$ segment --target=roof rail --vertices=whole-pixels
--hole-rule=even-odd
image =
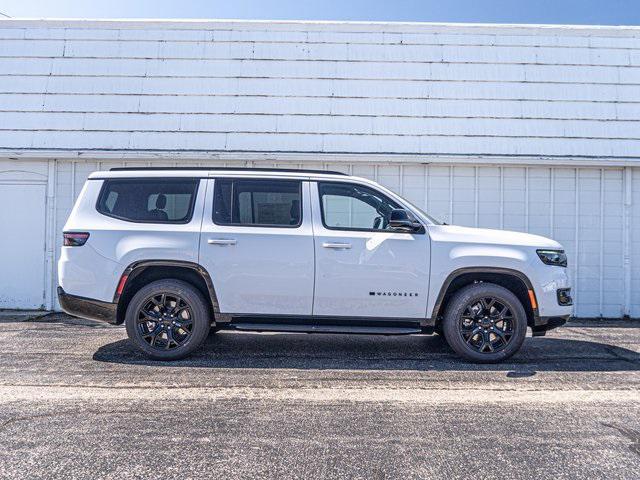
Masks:
[[[349,176],[342,172],[325,170],[276,168],[244,167],[114,167],[109,170],[112,171],[178,171],[182,170],[195,171],[238,171],[261,172],[301,173],[320,174],[327,174]]]

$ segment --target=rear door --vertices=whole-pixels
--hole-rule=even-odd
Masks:
[[[295,179],[243,178],[227,178],[220,177],[208,181],[206,206],[203,220],[200,244],[200,262],[208,271],[212,278],[222,314],[283,315],[310,316],[312,311],[314,272],[314,250],[309,189],[309,183]]]
[[[315,296],[313,314],[319,316],[362,317],[393,319],[425,318],[429,276],[430,241],[427,233],[405,233],[392,230],[388,225],[388,216],[391,210],[402,207],[383,193],[364,185],[345,182],[313,182],[311,187],[314,221],[316,264]]]

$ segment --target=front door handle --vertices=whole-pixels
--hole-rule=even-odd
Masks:
[[[217,245],[234,245],[238,242],[234,239],[209,239],[207,240],[208,244]]]
[[[337,243],[331,242],[325,242],[321,245],[325,248],[340,249],[351,249],[352,245],[349,243],[343,243],[335,242]]]

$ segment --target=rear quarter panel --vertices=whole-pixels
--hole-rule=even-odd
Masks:
[[[58,268],[60,285],[70,294],[111,302],[121,275],[130,264],[143,260],[177,260],[197,263],[200,232],[206,185],[206,181],[200,181],[192,218],[187,224],[163,224],[130,222],[103,215],[96,210],[96,201],[103,183],[103,180],[88,180],[85,185],[63,231],[85,231],[90,233],[89,239],[83,247],[62,247],[62,253]]]

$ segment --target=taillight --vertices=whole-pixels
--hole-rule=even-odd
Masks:
[[[90,235],[88,232],[63,232],[63,246],[81,246],[85,244],[88,239]]]

